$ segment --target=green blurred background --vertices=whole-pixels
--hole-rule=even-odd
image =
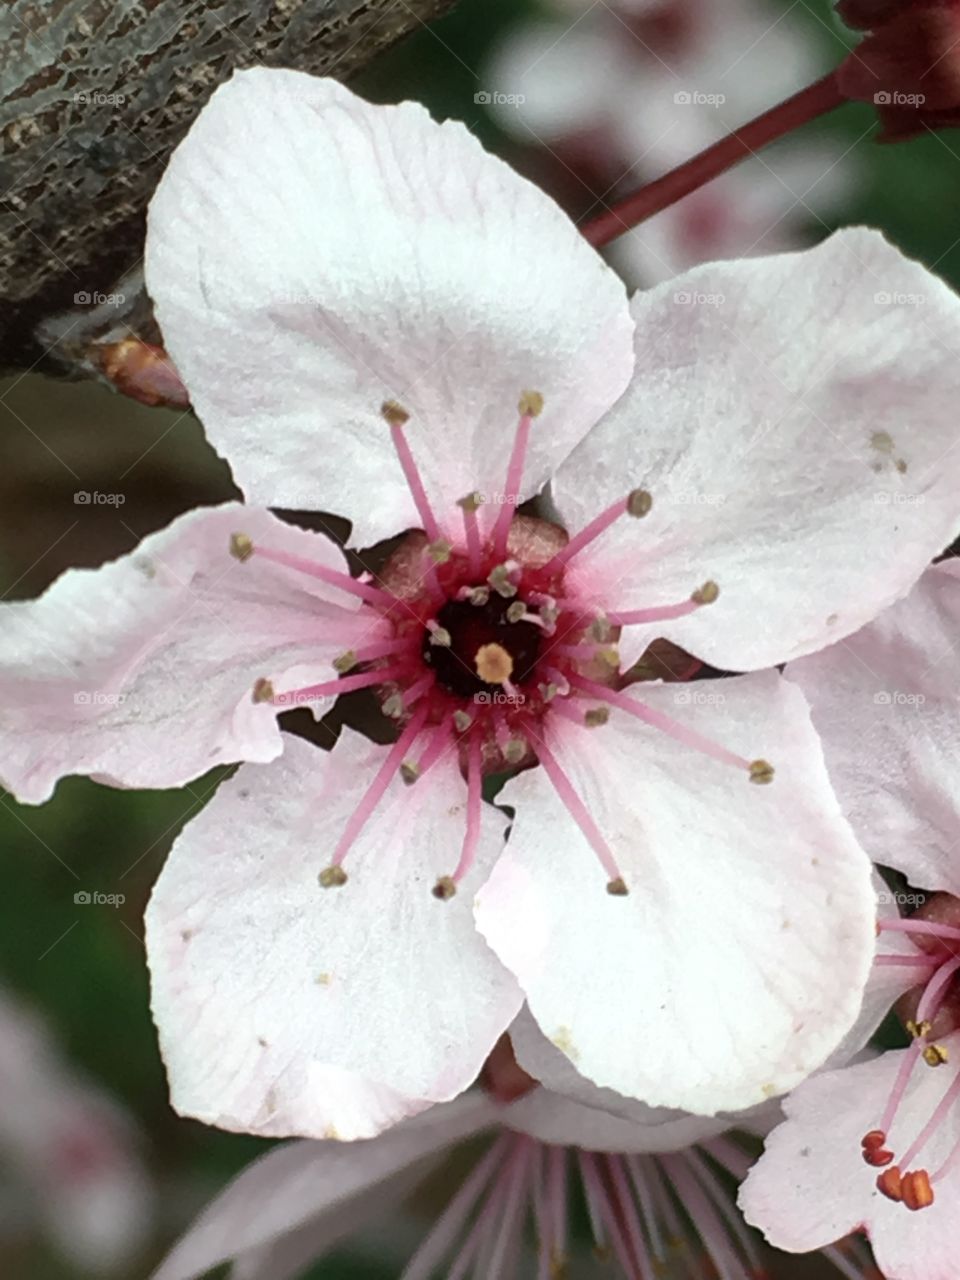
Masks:
[[[267,1144],[176,1118],[168,1108],[165,1083],[149,1014],[141,919],[146,899],[176,832],[208,797],[217,780],[213,774],[180,791],[141,794],[111,791],[79,778],[61,783],[52,802],[26,809],[0,794],[3,877],[0,892],[0,981],[48,1016],[68,1060],[120,1099],[142,1127],[144,1158],[159,1189],[159,1216],[154,1241],[121,1276],[141,1280],[200,1205]],[[4,464],[0,472],[0,581],[7,600],[34,596],[69,565],[95,565],[132,548],[138,539],[190,507],[235,496],[228,472],[208,448],[197,424],[187,415],[141,407],[94,385],[65,385],[29,375],[0,384]],[[803,135],[855,156],[858,181],[835,224],[869,222],[953,283],[960,284],[960,139],[951,132],[889,147],[871,143],[869,108],[850,105]],[[548,183],[557,170],[546,156],[508,139],[474,101],[491,48],[537,8],[526,0],[462,0],[451,15],[410,38],[365,73],[358,87],[376,100],[421,99],[440,117],[458,117],[522,170]],[[10,1232],[0,1228],[0,1275],[31,1280],[73,1280],[80,1275],[41,1238],[15,1223]],[[787,12],[806,25],[827,66],[843,52],[839,30],[825,2],[808,5],[771,0],[771,13]],[[317,1265],[316,1278],[396,1276],[397,1258],[377,1262],[360,1250]],[[581,185],[559,181],[556,189],[576,218],[585,215],[593,199]],[[126,494],[121,508],[74,505],[77,488]],[[74,904],[79,889],[125,895],[122,907]],[[809,240],[822,238],[824,227],[811,218]],[[808,1274],[824,1275],[823,1263]]]

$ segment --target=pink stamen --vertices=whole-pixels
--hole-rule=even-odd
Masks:
[[[436,675],[431,671],[425,675],[408,688],[402,691],[402,697],[405,709],[413,706],[436,682]]]
[[[403,422],[391,419],[390,426],[393,443],[425,532],[430,542],[438,541],[440,531],[414,458],[406,438]]]
[[[404,668],[399,664],[336,679],[275,694],[272,703],[276,706],[281,706],[291,703],[299,703],[327,696],[336,696],[392,680],[403,673]]]
[[[605,612],[604,617],[611,625],[624,626],[657,622],[682,618],[704,607],[704,603],[689,599],[678,604],[657,606],[636,610]]]
[[[544,567],[544,574],[550,574],[569,562],[576,555],[606,531],[613,523],[627,512],[628,496],[624,496],[598,515],[567,543],[561,550],[556,553]]]
[[[877,1128],[885,1135],[889,1133],[903,1099],[914,1068],[925,1047],[922,1037],[915,1037],[902,1060],[887,1106]],[[919,1001],[915,1022],[920,1023],[930,1020],[938,1009],[941,997],[956,971],[960,968],[960,957],[939,967],[927,985]],[[908,1163],[904,1158],[901,1162],[903,1168]]]
[[[960,1161],[960,1140],[958,1140],[952,1151],[946,1160],[931,1178],[931,1183],[938,1183],[951,1173]]]
[[[446,747],[451,746],[453,741],[448,724],[437,726],[432,735],[427,746],[416,765],[417,776],[422,778],[436,762]]]
[[[408,652],[409,656],[416,657],[418,653],[417,639],[408,636],[403,638],[381,641],[353,651],[353,658],[356,663],[361,663],[403,652]]]
[[[921,1133],[899,1162],[902,1169],[908,1169],[918,1155],[934,1135],[960,1096],[960,1070],[927,1124]],[[954,1159],[952,1154],[948,1160]]]
[[[516,505],[518,504],[524,464],[528,447],[533,415],[525,412],[520,418],[508,467],[503,498],[492,533],[492,543],[495,556],[499,559],[505,556],[509,531]]]
[[[299,556],[254,544],[252,554],[277,565],[300,572],[350,593],[369,603],[391,609],[399,603],[397,598],[384,590],[362,582],[345,573],[333,569]]]
[[[412,744],[419,734],[426,720],[429,708],[424,705],[413,717],[392,747],[364,796],[349,820],[338,842],[330,864],[336,866],[341,865],[348,851],[373,813],[403,761]]]
[[[718,761],[746,771],[750,770],[751,762],[719,745],[694,730],[682,725],[673,719],[625,694],[615,691],[579,675],[573,673],[570,677],[571,684],[594,697],[603,700],[627,712],[643,722],[663,732],[673,739]]]
[[[537,741],[536,752],[539,762],[562,802],[597,856],[611,883],[623,879],[613,854],[586,807],[558,762],[544,742]]]
[[[476,510],[471,502],[465,502],[461,507],[463,519],[469,569],[472,576],[479,575],[481,567],[481,555],[482,551],[479,524],[476,514]]]
[[[901,932],[911,934],[925,935],[946,941],[960,941],[960,928],[948,926],[926,921],[909,918],[905,919],[881,918],[878,922],[878,930],[886,932]]]
[[[456,885],[468,874],[474,862],[481,831],[482,789],[481,745],[479,735],[475,733],[470,735],[468,745],[466,832],[459,861],[451,877]]]
[[[932,969],[938,967],[936,959],[932,956],[924,956],[919,955],[880,955],[875,958],[874,964],[879,967],[902,966]]]

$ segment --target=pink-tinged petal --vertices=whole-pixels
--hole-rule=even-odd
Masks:
[[[760,668],[805,655],[853,632],[908,591],[929,561],[952,540],[960,526],[960,449],[956,448],[954,383],[960,302],[944,284],[869,230],[841,231],[814,249],[795,254],[706,265],[634,298],[637,366],[631,389],[557,473],[553,493],[569,527],[577,529],[627,490],[639,485],[651,493],[654,507],[644,520],[621,519],[574,562],[584,589],[609,609],[634,609],[683,601],[707,579],[719,584],[719,600],[679,620],[658,625],[657,630],[700,658],[733,671]],[[627,635],[626,658],[638,656],[646,637]]]
[[[490,1124],[497,1112],[483,1093],[472,1093],[407,1121],[375,1139],[350,1143],[298,1141],[273,1149],[248,1167],[207,1207],[154,1274],[153,1280],[192,1280],[225,1261],[258,1252],[269,1255],[294,1239],[297,1233],[308,1229],[318,1255],[351,1230],[350,1204],[375,1189],[380,1200],[389,1196],[389,1186],[402,1172]],[[276,1271],[262,1267],[262,1274],[274,1278]]]
[[[607,874],[540,767],[508,783],[501,797],[518,811],[506,851],[477,899],[479,929],[519,981],[539,1026],[585,1077],[631,1098],[706,1115],[749,1108],[792,1087],[823,1063],[856,1020],[873,952],[875,910],[868,860],[854,839],[833,795],[804,699],[775,672],[702,686],[711,696],[692,700],[680,686],[643,686],[642,698],[655,712],[680,712],[685,724],[749,758],[763,757],[776,767],[771,786],[752,786],[745,771],[693,751],[615,707],[606,726],[591,729],[554,717],[548,722],[547,745],[592,817],[630,892],[625,897],[605,892]]]
[[[928,569],[910,595],[846,641],[788,666],[786,675],[804,691],[823,744],[830,774],[845,810],[864,847],[874,860],[901,870],[913,884],[960,895],[960,859],[957,855],[960,803],[955,774],[960,753],[960,653],[955,645],[960,631],[960,562],[947,561]]]
[[[279,762],[240,769],[180,836],[156,885],[147,913],[147,947],[153,981],[153,1006],[176,1110],[220,1127],[275,1136],[366,1138],[432,1102],[450,1099],[473,1082],[487,1054],[521,1004],[517,985],[476,933],[471,918],[471,894],[484,879],[502,844],[502,816],[485,805],[475,865],[450,901],[439,901],[430,890],[455,865],[465,833],[466,790],[452,749],[410,788],[397,776],[346,856],[347,883],[322,889],[317,879],[387,753],[346,728],[332,754],[290,738]]]
[[[524,1008],[510,1028],[510,1037],[518,1063],[542,1084],[501,1113],[504,1124],[548,1143],[594,1150],[649,1152],[678,1150],[709,1136],[714,1136],[729,1128],[734,1121],[724,1118],[695,1116],[681,1110],[648,1106],[608,1088],[600,1088],[581,1075],[567,1056],[544,1036],[528,1009]]]
[[[0,618],[0,781],[24,803],[43,803],[63,775],[86,774],[120,787],[178,787],[222,762],[272,760],[282,747],[274,707],[252,695],[256,680],[269,678],[279,688],[334,678],[333,659],[348,648],[382,637],[385,623],[347,592],[253,556],[242,563],[230,554],[230,535],[240,531],[270,547],[345,573],[344,555],[327,537],[289,526],[266,511],[234,503],[188,513],[146,539],[133,552],[98,569],[69,569],[37,600],[4,604]]]
[[[773,1245],[791,1252],[804,1252],[831,1243],[863,1225],[869,1234],[880,1271],[891,1280],[957,1280],[956,1245],[960,1235],[960,1162],[935,1187],[935,1203],[914,1213],[883,1195],[876,1186],[878,1170],[865,1163],[861,1154],[861,1137],[874,1129],[894,1085],[905,1051],[893,1051],[844,1069],[819,1075],[802,1086],[783,1103],[786,1119],[767,1139],[765,1152],[742,1186],[739,1201],[748,1221],[761,1229]],[[903,1154],[930,1120],[956,1073],[952,1066],[934,1070],[920,1065],[912,1074],[905,1100],[889,1133],[888,1148]],[[960,1110],[956,1106],[914,1164],[932,1173],[944,1163],[960,1138]],[[954,1061],[960,1052],[960,1032],[943,1041]]]
[[[257,69],[238,74],[215,93],[175,153],[150,207],[145,270],[166,343],[213,445],[226,455],[247,498],[272,505],[341,511],[354,521],[353,540],[361,545],[421,524],[379,410],[386,399],[397,400],[411,415],[406,432],[437,517],[460,532],[456,500],[477,489],[490,496],[489,519],[499,510],[522,391],[539,390],[547,401],[533,436],[521,487],[523,496],[533,494],[624,389],[632,372],[632,326],[623,286],[549,197],[485,152],[461,123],[436,124],[419,104],[369,105],[336,82],[287,71]]]

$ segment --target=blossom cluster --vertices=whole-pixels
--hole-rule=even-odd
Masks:
[[[299,1140],[270,1152],[222,1195],[162,1266],[157,1280],[186,1280],[230,1259],[236,1276],[290,1277],[458,1140],[494,1133],[404,1275],[562,1275],[575,1190],[596,1242],[628,1276],[649,1276],[679,1247],[696,1274],[757,1275],[759,1248],[729,1198],[737,1181],[746,1220],[788,1251],[821,1249],[838,1274],[868,1275],[863,1231],[889,1280],[950,1280],[960,1195],[960,822],[950,760],[960,728],[956,690],[960,573],[940,556],[960,533],[960,462],[954,422],[960,299],[873,230],[851,227],[802,252],[705,264],[633,297],[552,200],[484,151],[462,125],[435,123],[419,105],[372,106],[332,80],[260,68],[219,87],[174,155],[149,209],[146,276],[168,353],[213,446],[228,459],[245,500],[185,514],[114,564],[67,572],[38,600],[2,606],[0,779],[24,803],[41,803],[73,773],[121,787],[176,787],[223,763],[240,766],[177,838],[146,912],[153,1010],[176,1111],[224,1129]],[[286,711],[354,704],[363,691],[387,736],[344,725],[331,751],[294,732]],[[274,509],[339,513],[352,521],[348,547],[282,519]],[[910,1047],[878,1054],[866,1046],[896,1003]],[[895,869],[925,902],[907,917],[875,866]],[[744,1135],[768,1139],[755,1167]]]

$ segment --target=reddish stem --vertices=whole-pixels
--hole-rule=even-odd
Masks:
[[[581,227],[584,236],[594,247],[601,247],[721,174],[749,155],[811,120],[832,111],[847,100],[838,87],[836,73],[832,71],[669,172],[627,196]]]

